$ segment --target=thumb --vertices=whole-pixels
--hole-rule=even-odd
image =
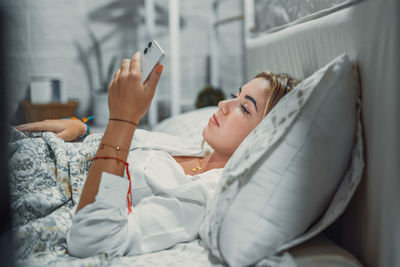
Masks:
[[[147,93],[153,97],[158,83],[163,69],[163,65],[159,64],[154,68],[145,86],[148,92]]]
[[[64,130],[56,134],[56,136],[64,140],[65,141],[73,141],[75,137],[71,134],[71,132],[67,130]]]

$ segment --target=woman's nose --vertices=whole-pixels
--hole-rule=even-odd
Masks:
[[[229,100],[222,100],[224,101],[220,101],[218,104],[219,109],[221,110],[222,114],[226,115],[228,113],[229,107]]]

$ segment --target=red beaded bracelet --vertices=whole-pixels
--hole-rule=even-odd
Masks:
[[[131,187],[131,179],[129,171],[129,164],[128,162],[121,159],[115,157],[103,156],[96,156],[91,159],[93,162],[93,160],[102,159],[113,159],[121,162],[125,164],[127,174],[129,182],[129,187],[127,195],[128,209],[128,214],[130,214],[132,210],[132,204]]]

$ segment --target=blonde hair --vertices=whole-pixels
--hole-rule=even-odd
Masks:
[[[270,111],[279,101],[282,97],[292,90],[300,81],[296,79],[285,73],[281,73],[277,74],[270,71],[266,71],[257,74],[254,78],[263,78],[267,80],[271,86],[270,91],[270,95],[268,99],[264,110],[263,117],[265,117]]]

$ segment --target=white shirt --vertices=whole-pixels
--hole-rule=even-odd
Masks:
[[[195,239],[204,215],[206,205],[213,196],[216,186],[221,176],[222,169],[214,169],[194,176],[186,175],[182,167],[172,156],[204,156],[205,152],[195,145],[185,142],[181,138],[161,133],[151,132],[137,129],[135,133],[127,160],[129,164],[132,181],[131,189],[133,206],[132,213],[128,215],[127,208],[127,195],[129,184],[126,173],[124,178],[103,171],[95,202],[84,207],[74,216],[72,225],[67,235],[67,241],[69,253],[79,257],[85,257],[104,252],[110,256],[135,255],[165,249],[179,243]]]

